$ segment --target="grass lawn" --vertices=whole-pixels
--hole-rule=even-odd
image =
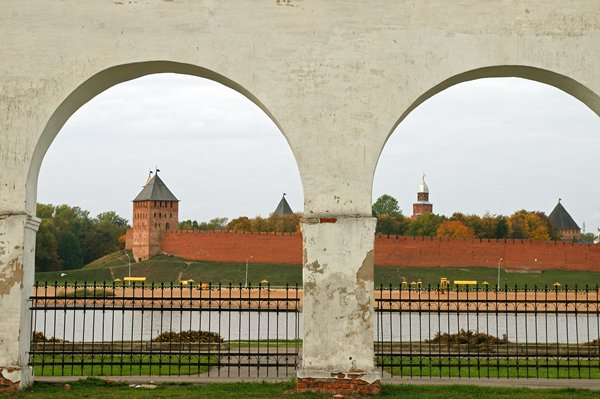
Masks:
[[[13,396],[17,398],[51,398],[78,399],[89,398],[102,399],[119,398],[138,399],[163,398],[200,399],[217,398],[221,399],[256,398],[332,398],[331,394],[298,394],[294,392],[294,382],[276,383],[217,383],[205,385],[160,385],[155,389],[149,390],[138,388],[131,388],[126,385],[118,384],[108,384],[104,381],[91,379],[72,383],[70,389],[65,389],[62,385],[42,384],[36,384],[30,389]],[[493,388],[470,386],[428,386],[406,385],[383,385],[381,398],[462,399],[478,399],[482,398],[495,399],[577,399],[599,398],[600,392],[576,389],[537,389],[515,388]]]
[[[598,360],[576,359],[548,359],[544,358],[532,359],[499,359],[491,358],[487,359],[448,357],[433,358],[421,357],[391,357],[378,356],[378,364],[383,363],[384,369],[395,376],[438,377],[487,378],[545,378],[600,379],[600,364]]]
[[[148,283],[178,283],[179,279],[192,279],[196,282],[210,282],[214,284],[243,284],[245,279],[245,263],[228,263],[197,261],[190,261],[175,257],[160,255],[147,261],[131,264],[132,276],[146,276]],[[479,267],[457,268],[431,268],[375,266],[375,284],[377,288],[381,283],[386,287],[400,285],[404,276],[407,282],[421,280],[425,288],[429,283],[433,287],[437,286],[442,276],[452,280],[475,280],[479,282],[488,281],[493,288],[497,281],[497,269]],[[600,272],[546,270],[539,274],[507,273],[501,269],[501,285],[515,286],[532,288],[536,285],[540,288],[546,285],[552,289],[556,280],[562,284],[561,288],[578,286],[583,289],[587,283],[590,288],[600,284]],[[85,282],[113,282],[113,277],[122,279],[128,275],[128,265],[112,258],[107,264],[97,263],[92,267],[68,271],[65,277],[60,276],[61,272],[36,273],[36,279],[39,283],[58,281],[62,283]],[[298,265],[250,264],[248,270],[248,280],[255,285],[266,278],[272,286],[302,285],[302,267]]]
[[[100,354],[90,355],[72,355],[68,354],[52,355],[32,355],[29,362],[34,365],[34,375],[39,376],[120,376],[127,375],[131,376],[142,375],[196,375],[207,372],[210,365],[218,364],[218,357],[191,355],[184,353],[180,355],[130,355],[126,354],[120,355],[104,355]]]

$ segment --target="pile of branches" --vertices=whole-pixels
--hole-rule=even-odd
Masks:
[[[191,331],[175,332],[164,332],[157,336],[151,341],[160,342],[168,342],[205,343],[223,343],[224,339],[218,334],[213,332],[201,331]]]
[[[433,339],[425,341],[427,342],[439,344],[466,344],[474,346],[484,345],[509,344],[508,337],[504,335],[500,338],[487,334],[469,330],[467,331],[462,329],[457,333],[452,334],[446,333],[437,333]]]
[[[44,333],[36,331],[35,333],[34,331],[32,338],[32,342],[36,343],[39,342],[53,342],[57,343],[64,342],[69,342],[54,337],[50,338],[46,337]]]

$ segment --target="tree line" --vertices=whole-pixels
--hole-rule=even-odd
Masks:
[[[394,235],[496,239],[557,240],[561,237],[544,212],[520,210],[509,216],[486,214],[482,216],[456,212],[449,217],[432,213],[426,213],[414,219],[403,215],[398,205],[398,201],[392,196],[385,194],[378,198],[372,206],[372,213],[377,219],[376,233]],[[226,218],[215,218],[207,222],[199,222],[195,220],[186,220],[179,223],[179,229],[186,229],[210,231],[214,230],[256,232],[292,232],[299,231],[300,214],[295,213],[281,217],[273,214],[266,218],[259,216],[252,218],[241,216],[230,221]],[[590,233],[581,237],[585,241],[589,237],[592,242],[595,236]]]
[[[77,269],[101,257],[124,248],[126,231],[129,222],[112,211],[101,213],[95,217],[91,217],[89,212],[76,206],[44,204],[37,204],[37,216],[42,219],[36,242],[36,271],[55,271]],[[413,220],[403,215],[396,199],[388,195],[383,195],[375,201],[372,207],[372,213],[377,219],[376,233],[394,235],[504,239],[558,240],[560,235],[543,212],[520,210],[509,216],[486,214],[482,216],[465,214],[457,212],[448,217],[432,213],[426,213]],[[255,232],[299,232],[300,214],[294,213],[281,217],[273,214],[268,217],[257,216],[253,218],[242,216],[229,221],[226,217],[214,218],[207,222],[192,220],[185,220],[179,223],[179,229],[211,231],[217,230]],[[596,236],[592,233],[582,234],[581,241],[593,241]]]
[[[448,217],[431,213],[426,213],[414,219],[404,216],[398,206],[397,200],[386,194],[377,199],[372,208],[373,216],[377,217],[377,225],[376,232],[386,234],[417,236],[505,239],[555,240],[559,239],[559,233],[544,212],[520,210],[509,216],[486,214],[482,216],[465,214],[457,212]]]
[[[183,230],[220,231],[266,232],[294,232],[299,231],[300,214],[296,213],[292,213],[283,216],[279,216],[272,214],[268,217],[257,216],[253,218],[243,216],[233,219],[229,222],[227,218],[221,217],[212,219],[208,222],[199,222],[195,220],[186,220],[179,223],[179,228]]]
[[[91,217],[88,211],[67,205],[37,204],[37,216],[42,219],[37,235],[35,261],[37,272],[67,270],[80,268],[94,260],[113,252],[124,249],[126,230],[129,222],[112,211],[101,213],[95,217]]]

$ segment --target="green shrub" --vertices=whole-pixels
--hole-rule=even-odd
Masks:
[[[67,342],[69,341],[64,341],[60,339],[54,337],[50,338],[47,338],[44,334],[44,333],[37,331],[33,333],[32,340],[33,343],[40,342],[54,342],[58,343],[63,342]]]
[[[153,339],[153,341],[158,342],[184,342],[193,343],[197,342],[208,343],[220,343],[224,342],[223,338],[218,334],[213,332],[199,331],[191,331],[175,332],[164,332],[158,336]]]
[[[462,329],[457,333],[452,334],[446,333],[437,333],[432,340],[426,340],[426,342],[442,344],[466,344],[475,346],[480,345],[485,345],[508,344],[509,342],[505,334],[501,339],[494,336],[469,330],[467,331]]]

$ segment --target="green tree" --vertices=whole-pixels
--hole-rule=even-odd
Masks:
[[[36,209],[36,216],[42,219],[46,219],[51,218],[54,214],[55,207],[51,204],[46,204],[38,203]]]
[[[74,232],[67,229],[64,229],[58,232],[57,237],[58,254],[65,270],[80,268],[83,266],[83,252],[81,243],[78,236]]]
[[[62,263],[58,254],[58,247],[55,234],[54,233],[54,227],[51,219],[43,219],[37,232],[36,241],[35,266],[37,271],[51,271],[62,270]]]
[[[387,214],[384,214],[377,217],[377,223],[376,232],[379,233],[389,235],[402,235],[406,234],[411,222],[410,218],[405,217],[401,214],[394,216],[394,217]]]
[[[114,211],[107,211],[109,212],[104,212],[97,215],[96,220],[99,222],[107,222],[117,228],[125,229],[129,227],[129,223],[127,219],[121,217]]]
[[[192,221],[190,220],[183,220],[185,221],[180,221],[178,225],[178,228],[182,230],[191,230],[192,228]]]
[[[446,219],[445,217],[432,213],[424,213],[411,222],[407,231],[407,235],[416,236],[435,236],[439,227]]]
[[[219,217],[211,219],[209,222],[203,222],[198,224],[198,229],[206,231],[225,230],[227,224],[228,218],[224,217]]]
[[[509,226],[504,216],[497,216],[496,219],[497,220],[495,230],[495,238],[500,239],[504,239],[509,237]]]
[[[112,211],[102,213],[93,219],[89,217],[89,212],[77,207],[66,205],[37,204],[37,216],[43,219],[38,233],[36,253],[36,270],[56,270],[80,268],[85,264],[93,260],[122,248],[124,243],[118,239],[124,235],[128,226],[128,221]]]
[[[398,205],[398,201],[393,197],[389,195],[385,194],[380,196],[372,206],[372,215],[375,217],[386,214],[392,216],[392,217],[400,215],[402,213]]]
[[[86,236],[83,242],[84,254],[84,265],[107,254],[123,249],[123,244],[119,241],[119,237],[125,233],[126,226],[122,226],[116,225],[107,219],[95,222],[93,228]]]
[[[579,241],[582,242],[587,243],[591,243],[595,240],[596,236],[594,233],[589,232],[587,233],[581,233]]]

